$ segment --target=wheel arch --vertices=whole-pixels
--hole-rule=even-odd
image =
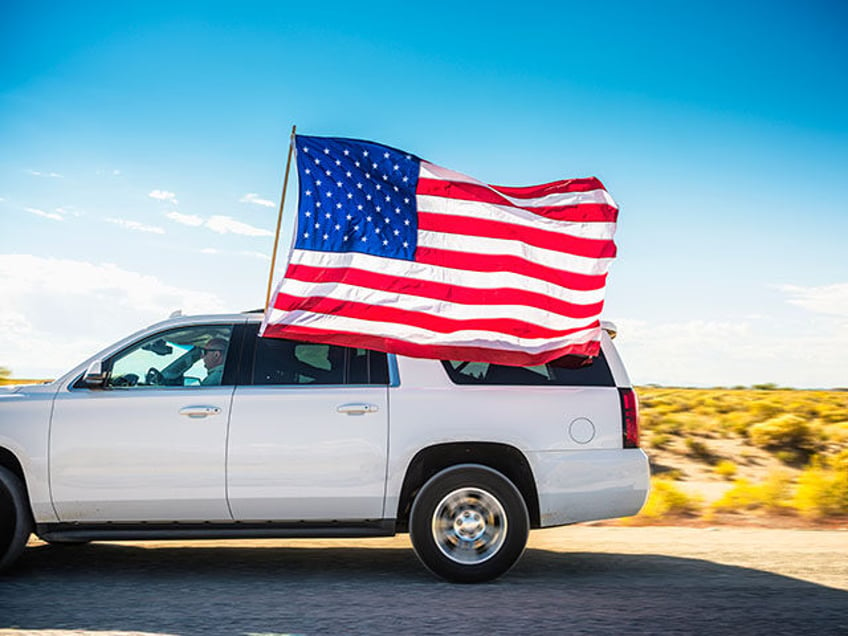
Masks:
[[[29,537],[34,528],[34,524],[22,466],[14,454],[4,448],[0,448],[0,571],[12,566],[25,549]]]
[[[413,501],[420,488],[433,476],[449,467],[464,464],[478,464],[496,470],[512,482],[522,495],[529,515],[531,528],[540,528],[540,515],[539,500],[534,476],[526,456],[518,449],[508,444],[489,442],[473,442],[469,441],[438,444],[421,449],[412,459],[405,474],[397,509],[396,524],[398,531],[404,532],[408,530],[409,517]]]
[[[6,448],[0,447],[0,465],[6,468],[18,477],[24,486],[26,486],[26,477],[22,465],[15,454],[14,454]]]

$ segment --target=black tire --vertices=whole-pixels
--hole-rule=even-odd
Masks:
[[[492,580],[507,572],[517,561],[525,549],[529,531],[529,519],[526,505],[521,494],[513,484],[499,472],[481,465],[463,464],[443,470],[426,482],[415,498],[410,515],[409,530],[412,543],[418,557],[427,568],[437,575],[453,582],[470,583]]]
[[[32,519],[25,490],[22,482],[16,475],[4,467],[0,465],[0,572],[13,564],[23,551],[32,530]]]

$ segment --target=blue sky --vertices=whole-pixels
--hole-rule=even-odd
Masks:
[[[843,2],[701,3],[662,2],[413,4],[374,2],[361,6],[329,1],[313,6],[280,2],[204,3],[26,3],[13,0],[0,7],[0,351],[0,363],[20,377],[52,377],[125,334],[166,316],[172,311],[241,311],[263,304],[289,132],[365,138],[392,145],[493,184],[522,185],[570,177],[599,176],[619,203],[618,258],[611,268],[604,317],[620,324],[619,346],[635,383],[710,386],[770,382],[799,387],[848,386],[848,203],[848,46],[843,35],[848,10]],[[282,248],[288,247],[295,202],[288,198]]]

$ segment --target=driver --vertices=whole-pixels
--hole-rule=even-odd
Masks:
[[[205,346],[201,349],[203,362],[207,370],[207,376],[201,381],[201,385],[214,386],[221,385],[226,353],[228,346],[228,342],[221,338],[216,337],[209,340]]]

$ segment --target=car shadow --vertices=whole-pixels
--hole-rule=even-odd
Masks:
[[[527,550],[517,566],[498,581],[476,585],[455,585],[437,579],[422,567],[410,549],[374,547],[157,547],[151,550],[137,545],[96,543],[82,546],[38,546],[28,548],[17,567],[0,578],[0,626],[30,630],[66,629],[167,634],[392,633],[439,633],[469,630],[478,633],[662,633],[831,634],[848,633],[848,592],[755,569],[723,565],[700,559],[650,555]]]

